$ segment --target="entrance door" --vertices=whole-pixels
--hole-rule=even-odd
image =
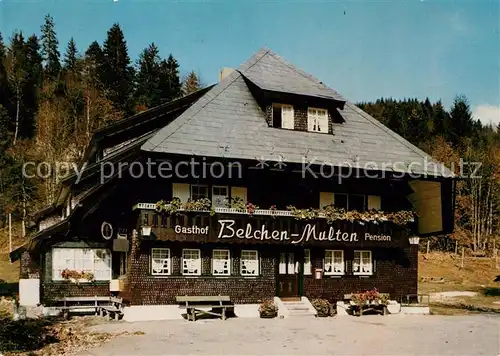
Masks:
[[[281,252],[280,255],[278,275],[278,281],[277,279],[278,287],[278,293],[279,297],[299,297],[298,289],[299,265],[296,256],[295,252]]]

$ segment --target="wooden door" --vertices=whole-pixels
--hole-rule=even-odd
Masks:
[[[297,256],[296,252],[281,252],[279,256],[279,261],[277,282],[278,294],[279,297],[299,297],[299,286],[298,282],[299,274]]]

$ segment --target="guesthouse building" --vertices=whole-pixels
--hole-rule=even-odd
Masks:
[[[128,304],[125,315],[153,306],[160,307],[176,306],[176,296],[227,295],[242,314],[255,309],[264,299],[287,298],[341,300],[345,294],[376,288],[396,300],[417,293],[418,236],[453,231],[454,181],[449,170],[317,79],[297,68],[270,50],[262,49],[237,68],[222,70],[217,84],[111,124],[95,133],[77,172],[66,178],[54,204],[31,216],[38,228],[28,242],[11,253],[11,260],[21,259],[20,280],[21,301],[25,304],[49,304],[61,297],[120,295]],[[80,279],[77,284],[67,279]]]

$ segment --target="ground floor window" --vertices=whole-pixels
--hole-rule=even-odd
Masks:
[[[226,276],[230,275],[230,254],[229,250],[216,249],[213,250],[212,263],[212,274],[218,276]]]
[[[325,250],[324,267],[324,275],[343,275],[345,271],[344,256],[344,252],[341,250]]]
[[[310,251],[309,249],[305,249],[304,252],[304,275],[311,275],[312,273],[311,256]]]
[[[372,252],[367,250],[365,251],[359,250],[354,251],[353,270],[353,275],[372,275],[373,271]]]
[[[182,249],[182,274],[185,275],[195,275],[193,276],[201,275],[201,251],[198,249]]]
[[[171,266],[170,249],[166,248],[152,248],[151,253],[152,258],[151,259],[151,271],[152,275],[171,275]]]
[[[105,249],[66,248],[53,248],[52,253],[52,279],[56,281],[63,280],[62,273],[65,269],[80,271],[93,274],[95,280],[101,281],[106,280],[111,280],[112,275],[111,258],[111,254],[109,250]]]
[[[259,276],[259,266],[258,251],[254,250],[241,250],[241,257],[240,274],[243,276]]]

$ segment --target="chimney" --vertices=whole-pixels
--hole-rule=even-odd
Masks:
[[[225,67],[220,71],[219,76],[219,82],[221,81],[233,72],[235,70],[232,68]]]

